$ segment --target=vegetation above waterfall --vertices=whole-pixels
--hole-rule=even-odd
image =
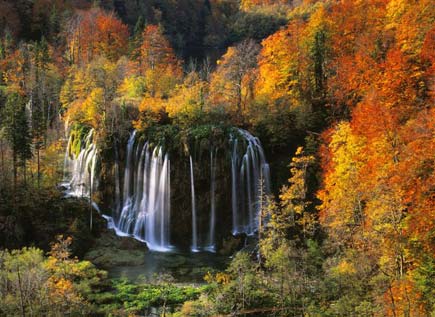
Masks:
[[[435,52],[435,8],[432,1],[380,0],[182,0],[120,1],[102,0],[0,0],[0,315],[15,316],[63,315],[140,316],[156,314],[167,316],[431,316],[435,314]],[[186,268],[182,254],[172,253],[156,264],[157,276],[128,280],[113,273],[121,266],[136,272],[149,263],[143,259],[147,247],[162,251],[199,251],[228,260],[226,268],[193,262]],[[167,272],[204,278],[186,282]]]

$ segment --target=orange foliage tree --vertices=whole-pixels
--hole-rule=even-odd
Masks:
[[[229,47],[227,51],[218,62],[217,71],[213,74],[210,85],[210,100],[213,105],[226,107],[229,112],[236,112],[240,115],[245,110],[249,101],[253,99],[254,91],[253,86],[256,74],[257,56],[260,47],[252,40],[246,40],[233,47]]]
[[[129,35],[128,27],[121,22],[113,13],[108,13],[100,9],[95,8],[87,11],[78,11],[70,20],[66,28],[66,36],[69,41],[67,47],[67,57],[70,62],[79,64],[90,62],[96,55],[102,55],[115,62],[120,57],[126,53]]]
[[[152,96],[160,96],[167,97],[171,91],[179,81],[181,79],[182,73],[181,62],[177,59],[173,50],[169,42],[164,36],[160,29],[157,25],[148,25],[143,32],[143,41],[140,47],[140,54],[139,58],[140,66],[139,72],[145,77],[147,92]]]
[[[435,176],[433,171],[434,153],[433,52],[433,24],[435,17],[435,9],[424,0],[414,5],[407,1],[395,0],[373,0],[369,1],[341,1],[331,5],[328,23],[331,30],[331,60],[329,66],[328,90],[334,105],[340,107],[345,105],[350,113],[350,121],[324,133],[326,145],[322,153],[324,170],[323,187],[318,196],[323,202],[320,208],[320,219],[334,241],[339,245],[358,250],[374,261],[379,269],[377,279],[385,281],[379,292],[374,290],[372,296],[383,303],[383,314],[388,316],[411,315],[425,315],[424,298],[414,277],[421,264],[429,258],[434,259],[433,229],[435,225],[433,218]],[[352,263],[352,259],[344,252],[345,261]],[[353,262],[353,267],[359,266]]]

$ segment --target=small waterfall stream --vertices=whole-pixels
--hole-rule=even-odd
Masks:
[[[216,215],[216,182],[217,148],[211,148],[210,151],[210,222],[208,236],[208,245],[204,248],[209,251],[215,251],[215,237]]]
[[[85,197],[90,198],[92,194],[96,189],[97,185],[96,175],[97,153],[97,148],[94,142],[94,131],[92,128],[85,138],[83,143],[81,144],[80,151],[78,155],[71,153],[71,147],[73,142],[73,138],[71,135],[69,138],[64,160],[64,180],[61,185],[66,188],[65,192],[67,197]]]
[[[191,193],[191,200],[192,222],[192,244],[191,248],[192,252],[197,252],[199,251],[198,246],[198,238],[197,221],[196,200],[195,194],[194,175],[194,170],[192,156],[189,156],[190,166],[190,171]]]
[[[270,169],[265,157],[260,141],[246,130],[238,129],[238,133],[243,137],[241,141],[233,134],[231,138],[232,146],[231,157],[232,173],[232,190],[233,234],[245,233],[252,236],[258,228],[258,216],[262,206],[260,206],[260,194],[261,190],[260,186],[264,186],[264,193],[270,193]],[[242,148],[240,143],[245,143]]]

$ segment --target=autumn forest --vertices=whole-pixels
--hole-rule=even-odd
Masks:
[[[379,316],[404,317],[435,316],[435,4],[430,0],[0,0],[0,316]]]

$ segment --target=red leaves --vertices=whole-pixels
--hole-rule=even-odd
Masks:
[[[320,208],[320,220],[329,232],[331,240],[343,246],[352,247],[375,259],[378,265],[389,280],[388,289],[384,296],[385,314],[390,315],[425,315],[420,296],[413,283],[412,274],[422,256],[435,256],[435,109],[434,105],[435,87],[435,28],[428,28],[429,21],[434,12],[425,0],[417,4],[399,0],[395,1],[342,1],[332,4],[329,20],[331,29],[332,59],[329,64],[328,90],[333,104],[349,106],[351,114],[350,123],[339,124],[342,128],[324,132],[326,146],[321,148],[323,158],[324,184],[318,196],[324,203]],[[421,24],[415,23],[404,26],[402,22],[416,21],[420,14],[423,20]]]
[[[145,29],[143,33],[143,40],[142,44],[140,48],[140,53],[141,57],[142,67],[152,69],[171,68],[174,72],[181,73],[180,62],[176,58],[172,48],[168,40],[166,39],[157,25],[148,25]]]
[[[120,57],[126,53],[129,35],[127,26],[123,24],[120,20],[115,17],[113,13],[108,13],[100,9],[92,9],[87,11],[80,11],[70,20],[70,24],[67,30],[67,37],[69,40],[69,57],[72,63],[89,63],[92,59],[98,55],[103,55],[114,62]]]
[[[426,35],[423,45],[421,56],[423,63],[426,64],[426,81],[427,93],[433,103],[435,100],[435,27],[433,27]]]
[[[390,288],[385,292],[384,297],[386,316],[425,316],[426,312],[423,304],[421,300],[422,295],[421,295],[412,281],[408,279],[403,279],[394,281]]]
[[[96,33],[97,51],[103,53],[105,56],[114,61],[124,54],[125,54],[128,43],[128,39],[129,35],[127,26],[119,20],[112,14],[101,14],[96,17],[95,26],[96,24]]]

